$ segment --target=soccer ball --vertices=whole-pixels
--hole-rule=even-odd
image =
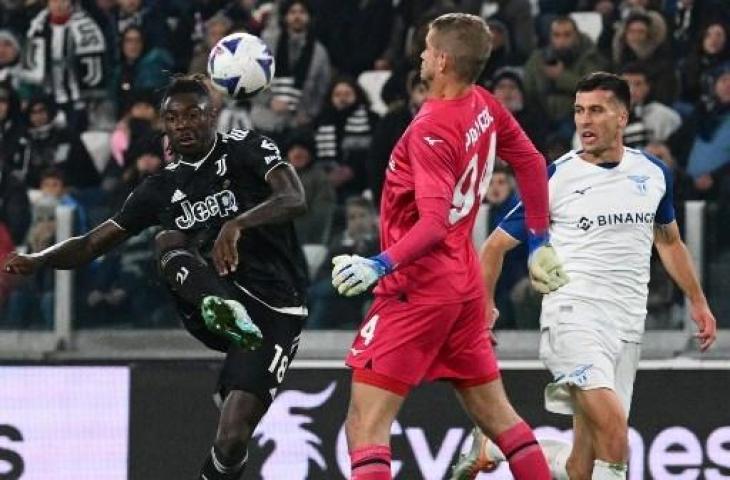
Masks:
[[[259,38],[253,35],[245,33],[233,33],[221,39],[211,50],[208,61],[208,72],[214,88],[238,100],[252,97],[269,86],[275,73],[275,62],[271,52],[267,45]]]

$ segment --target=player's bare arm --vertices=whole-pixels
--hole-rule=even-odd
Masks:
[[[716,339],[716,320],[710,309],[694,268],[690,254],[681,238],[677,223],[674,221],[668,224],[656,224],[654,228],[655,237],[654,243],[663,265],[672,278],[679,286],[690,301],[691,316],[698,326],[699,331],[694,335],[699,339],[701,352],[707,350]]]
[[[97,257],[107,252],[127,239],[130,235],[112,220],[108,220],[83,236],[73,237],[50,247],[40,252],[31,254],[22,254],[14,253],[10,254],[5,262],[4,269],[8,273],[25,275],[32,274],[40,268],[46,266],[56,269],[73,269],[88,263]]]
[[[245,229],[262,225],[289,221],[306,212],[306,203],[304,189],[299,178],[291,166],[283,165],[270,171],[267,177],[267,183],[271,186],[272,193],[266,200],[236,217],[228,221],[222,226],[213,248],[213,259],[216,269],[220,275],[225,275],[236,270],[238,260],[237,242]]]
[[[489,236],[483,244],[480,250],[480,260],[482,275],[488,295],[493,298],[497,281],[501,273],[504,258],[507,252],[518,246],[521,242],[510,235],[500,228],[496,228]]]
[[[496,228],[489,236],[483,244],[480,250],[480,261],[481,271],[487,293],[487,307],[485,311],[487,328],[490,332],[490,340],[496,345],[496,338],[492,331],[499,316],[499,312],[495,306],[494,297],[495,290],[498,279],[501,274],[504,258],[507,252],[513,249],[521,243],[510,235],[500,228]]]

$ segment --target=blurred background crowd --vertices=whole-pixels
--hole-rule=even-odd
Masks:
[[[0,256],[14,249],[36,252],[55,242],[57,205],[74,206],[73,234],[82,234],[114,213],[137,183],[171,161],[161,134],[157,108],[161,93],[172,74],[205,72],[209,50],[223,35],[242,30],[262,37],[276,57],[276,76],[269,90],[249,101],[236,102],[220,97],[219,131],[254,128],[274,138],[302,177],[310,211],[295,224],[307,256],[311,280],[309,328],[355,328],[370,298],[339,298],[329,284],[330,258],[343,252],[368,256],[379,252],[378,204],[390,151],[426,97],[418,72],[428,21],[443,13],[460,10],[485,17],[494,36],[494,51],[479,81],[511,111],[549,163],[578,145],[572,118],[573,89],[579,77],[599,69],[621,74],[631,85],[631,115],[624,142],[660,157],[674,171],[675,199],[681,227],[686,200],[705,200],[708,206],[705,248],[708,259],[705,280],[720,323],[730,317],[730,301],[720,293],[730,291],[730,205],[730,4],[728,0],[131,0],[0,0]],[[150,240],[156,232],[149,229],[75,275],[75,320],[78,327],[175,327],[178,321],[155,272]],[[54,275],[49,270],[27,279],[0,277],[0,328],[45,329],[53,324]],[[526,281],[526,250],[511,251],[496,293],[502,329],[534,329],[538,326],[539,300]],[[649,290],[649,328],[681,328],[680,294],[656,261]],[[498,164],[486,198],[489,232],[518,200],[514,179],[507,165]]]

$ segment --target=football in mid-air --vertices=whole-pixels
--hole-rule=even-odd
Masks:
[[[221,39],[211,50],[208,61],[208,71],[213,87],[237,100],[249,98],[254,96],[269,86],[275,73],[275,63],[273,55],[267,45],[258,37],[245,33],[233,33]]]

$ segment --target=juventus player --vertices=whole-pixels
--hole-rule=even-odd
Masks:
[[[227,353],[219,379],[219,391],[223,401],[216,439],[200,473],[200,479],[215,480],[239,479],[246,464],[246,443],[271,402],[297,349],[299,336],[307,312],[305,304],[306,270],[304,258],[295,236],[291,220],[305,210],[304,190],[293,168],[282,160],[278,147],[271,140],[252,131],[233,130],[226,135],[215,133],[216,113],[203,77],[183,77],[173,80],[162,101],[161,110],[165,131],[176,159],[160,173],[146,179],[130,195],[119,213],[84,236],[72,238],[36,254],[11,256],[4,267],[7,272],[27,275],[42,267],[69,269],[83,265],[151,225],[162,225],[165,230],[156,237],[159,268],[176,298],[186,329],[208,347]]]
[[[574,118],[583,149],[566,154],[549,166],[550,234],[551,240],[571,280],[567,285],[545,296],[542,303],[540,357],[555,378],[545,389],[545,404],[547,411],[574,416],[574,446],[551,440],[540,441],[556,480],[617,480],[626,478],[628,447],[628,419],[645,320],[652,245],[656,247],[663,265],[689,299],[691,315],[700,330],[697,334],[702,352],[711,346],[716,337],[716,322],[697,279],[689,253],[680,237],[674,214],[671,171],[661,161],[641,151],[622,146],[623,130],[627,123],[630,98],[628,83],[615,75],[598,71],[580,80],[576,89]],[[481,252],[482,269],[488,293],[492,296],[505,253],[527,239],[522,206],[518,205],[488,238]],[[488,470],[505,457],[476,430],[473,450],[457,464],[452,480],[473,480],[481,469]]]

